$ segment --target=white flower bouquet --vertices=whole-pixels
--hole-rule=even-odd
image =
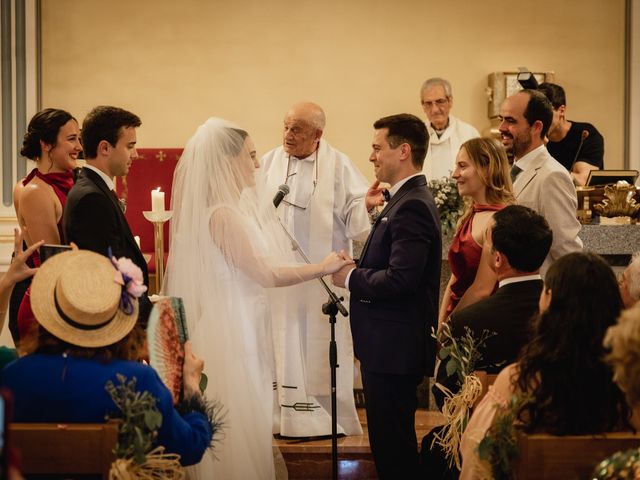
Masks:
[[[456,224],[459,218],[464,213],[465,203],[463,199],[459,194],[456,183],[451,177],[442,177],[442,178],[430,180],[428,186],[434,198],[435,203],[439,211],[441,224],[442,234],[445,235],[455,230]]]

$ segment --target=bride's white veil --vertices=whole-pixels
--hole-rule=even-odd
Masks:
[[[247,133],[226,120],[211,118],[200,126],[187,144],[174,173],[172,192],[171,244],[164,291],[168,293],[176,288],[193,293],[199,290],[202,279],[218,273],[210,270],[208,258],[212,257],[219,262],[218,256],[221,252],[226,264],[242,270],[248,258],[259,259],[258,263],[252,264],[243,272],[258,280],[265,287],[274,286],[267,270],[269,266],[286,264],[293,261],[290,243],[279,224],[272,200],[275,192],[265,192],[259,169],[255,168],[247,140]],[[212,246],[218,246],[216,253],[211,251]],[[198,318],[199,312],[195,311],[193,316]],[[197,305],[199,301],[193,301],[190,305]]]
[[[189,333],[196,354],[205,359],[205,371],[209,378],[208,396],[220,400],[228,413],[228,431],[216,454],[220,459],[213,467],[217,478],[268,478],[271,453],[272,384],[270,379],[273,354],[269,317],[269,304],[264,287],[273,286],[272,266],[292,262],[293,256],[290,243],[279,225],[272,201],[275,192],[262,192],[263,181],[259,179],[246,132],[226,120],[211,118],[201,125],[187,144],[174,173],[171,208],[173,212],[170,229],[171,237],[164,288],[165,294],[183,298]],[[201,476],[209,478],[208,467]]]

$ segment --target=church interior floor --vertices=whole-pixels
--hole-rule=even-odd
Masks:
[[[331,438],[323,437],[319,439],[312,439],[282,438],[274,439],[274,445],[280,449],[286,463],[289,480],[330,479],[332,471],[331,456]],[[375,466],[370,452],[365,409],[359,408],[358,413],[363,430],[363,436],[344,436],[338,438],[338,478],[342,480],[353,480],[376,479]],[[434,427],[443,424],[443,418],[441,412],[419,409],[416,413],[416,432],[418,443]]]

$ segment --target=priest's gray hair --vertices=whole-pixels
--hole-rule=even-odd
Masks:
[[[313,127],[318,130],[324,130],[326,123],[326,117],[324,112],[321,107],[315,104],[309,104],[314,106],[310,108],[310,112],[309,118]]]
[[[421,90],[421,95],[427,90],[437,86],[442,86],[444,89],[447,97],[452,98],[452,91],[451,84],[445,79],[438,77],[428,78],[422,85]]]

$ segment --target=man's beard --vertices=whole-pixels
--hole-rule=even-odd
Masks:
[[[527,137],[526,139],[514,137],[512,145],[511,153],[514,158],[521,158],[529,149],[531,145],[531,139]]]

